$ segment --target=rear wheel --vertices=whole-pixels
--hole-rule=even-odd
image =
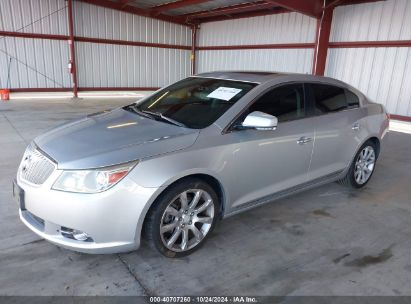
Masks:
[[[376,163],[377,157],[377,152],[375,143],[371,141],[367,141],[367,142],[363,144],[357,153],[346,175],[339,183],[355,188],[360,188],[366,185],[370,179],[374,171]]]
[[[150,210],[145,223],[145,233],[149,243],[164,255],[168,257],[179,257],[187,255],[198,249],[203,243],[214,227],[218,217],[219,207],[219,201],[216,193],[212,187],[200,180],[196,179],[187,179],[174,185],[164,193]]]

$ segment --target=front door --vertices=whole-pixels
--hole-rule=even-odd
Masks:
[[[238,143],[238,148],[234,151],[233,159],[236,172],[237,187],[231,197],[233,211],[254,203],[254,201],[283,190],[288,189],[306,182],[313,148],[314,128],[309,118],[306,118],[304,91],[303,84],[290,84],[275,88],[265,94],[249,107],[238,123],[242,121],[249,112],[259,111],[273,115],[278,118],[278,125],[276,130],[258,130],[252,129],[234,130],[224,136],[230,136],[233,141]]]

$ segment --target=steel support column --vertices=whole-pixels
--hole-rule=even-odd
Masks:
[[[192,36],[191,53],[191,57],[190,55],[191,63],[191,73],[193,76],[196,72],[196,59],[197,41],[197,35],[198,25],[193,25],[192,28]]]
[[[71,71],[73,87],[73,94],[74,98],[78,98],[78,93],[77,72],[76,66],[75,51],[75,47],[74,42],[75,44],[74,33],[74,29],[73,8],[73,0],[68,0],[68,23],[69,37],[68,44],[69,42],[70,55],[70,59]]]
[[[317,25],[316,44],[314,52],[314,57],[312,73],[315,75],[324,75],[328,50],[330,33],[331,29],[332,19],[334,6],[324,8],[321,18],[317,20]]]

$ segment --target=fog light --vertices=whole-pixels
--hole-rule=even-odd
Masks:
[[[89,237],[87,233],[77,230],[73,230],[72,234],[74,238],[75,239],[79,241],[86,241]]]
[[[91,242],[94,240],[86,233],[82,231],[69,228],[65,227],[61,227],[60,231],[63,236],[67,238],[73,239],[78,241]]]

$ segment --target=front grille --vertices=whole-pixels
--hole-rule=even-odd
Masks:
[[[34,184],[39,185],[43,184],[52,173],[56,167],[54,163],[46,156],[40,151],[36,148],[34,144],[30,144],[26,150],[19,168],[20,177],[24,180]]]

